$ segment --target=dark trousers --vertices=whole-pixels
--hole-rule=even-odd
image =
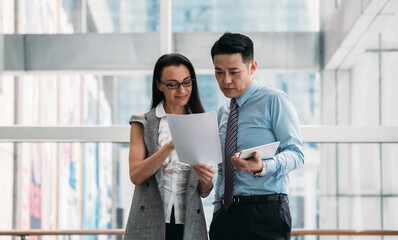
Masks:
[[[210,231],[209,235],[211,240],[236,239],[243,239],[247,240],[252,239],[265,239],[269,240],[280,239],[290,239],[291,231],[291,217],[288,202],[272,201],[268,202],[259,202],[239,204],[233,204],[226,213],[223,207],[213,214],[213,218],[210,227]]]
[[[174,205],[172,208],[170,223],[166,223],[166,240],[183,240],[184,226],[183,224],[175,224]]]

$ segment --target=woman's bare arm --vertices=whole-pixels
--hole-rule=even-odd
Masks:
[[[129,160],[129,170],[131,182],[135,185],[139,185],[146,180],[156,172],[167,157],[174,149],[174,145],[172,141],[169,141],[150,157],[146,158],[146,147],[144,141],[144,128],[142,124],[138,123],[132,123],[131,128],[130,137]]]

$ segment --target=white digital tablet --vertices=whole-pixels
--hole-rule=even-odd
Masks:
[[[240,153],[240,158],[247,159],[252,157],[254,153],[254,152],[258,152],[260,156],[261,159],[265,159],[272,158],[274,155],[280,143],[281,142],[275,142],[271,143],[255,147],[243,150]]]

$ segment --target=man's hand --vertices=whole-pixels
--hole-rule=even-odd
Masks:
[[[235,153],[231,160],[234,167],[239,171],[258,172],[260,172],[262,169],[262,161],[260,157],[259,156],[258,152],[254,152],[254,154],[252,158],[246,159],[239,158],[239,153]]]

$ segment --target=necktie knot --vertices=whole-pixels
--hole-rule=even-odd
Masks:
[[[232,98],[231,101],[230,105],[231,109],[234,109],[238,107],[238,106],[237,102],[235,98]]]

